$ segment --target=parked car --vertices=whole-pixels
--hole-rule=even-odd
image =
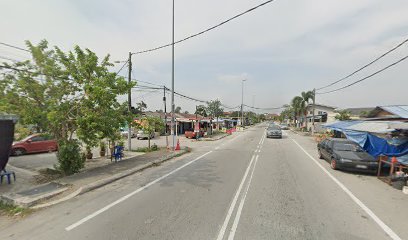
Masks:
[[[266,137],[269,138],[282,138],[282,133],[281,128],[277,125],[271,125],[267,128],[266,133]]]
[[[137,133],[137,139],[149,139],[149,133],[146,132],[142,130],[139,130]],[[150,139],[154,138],[155,137],[155,133],[153,132],[151,133],[150,134]]]
[[[49,135],[45,134],[35,134],[29,136],[22,140],[14,143],[13,144],[11,148],[11,155],[17,156],[22,155],[29,153],[50,152],[59,150],[58,149],[57,141],[54,138]]]
[[[319,158],[324,159],[329,162],[332,169],[339,169],[359,171],[374,173],[376,173],[378,169],[378,164],[377,160],[366,152],[356,143],[352,141],[347,139],[335,138],[328,138],[323,140],[317,145]]]
[[[280,127],[282,130],[289,130],[289,128],[287,124],[281,124]]]
[[[128,136],[128,129],[121,129],[120,132],[121,136],[125,138],[129,137]],[[131,138],[135,138],[137,134],[131,129]]]

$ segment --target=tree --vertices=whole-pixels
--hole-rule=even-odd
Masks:
[[[211,101],[207,103],[207,112],[210,116],[218,118],[217,119],[217,129],[219,129],[219,125],[218,120],[219,116],[221,116],[224,110],[221,106],[221,102],[217,99],[218,100],[211,100]]]
[[[134,124],[137,128],[141,129],[146,133],[148,134],[148,147],[150,150],[150,137],[152,133],[157,132],[161,132],[164,128],[164,124],[163,120],[158,117],[148,116],[144,116],[140,121]]]
[[[176,113],[181,113],[181,107],[179,106],[177,106],[174,111]]]
[[[279,119],[282,123],[285,120],[292,120],[294,116],[294,110],[292,106],[287,104],[283,106],[285,107],[284,109],[281,113],[280,112]]]
[[[336,119],[340,121],[350,120],[351,119],[350,116],[350,112],[346,110],[342,110],[340,111],[336,114],[335,119]]]
[[[63,153],[59,154],[60,166],[66,166],[63,170],[68,168],[67,174],[78,172],[81,166],[79,161],[72,161],[69,157],[72,149],[77,149],[78,142],[71,140],[74,133],[88,146],[96,146],[101,138],[116,139],[119,128],[131,120],[132,116],[127,110],[127,103],[119,103],[117,99],[118,95],[126,94],[133,86],[115,73],[112,73],[107,69],[114,65],[109,62],[109,55],[100,60],[89,48],[84,50],[77,46],[73,50],[66,53],[57,47],[49,50],[47,41],[43,40],[36,46],[27,41],[27,45],[32,55],[33,61],[29,60],[13,64],[14,70],[6,74],[4,83],[6,84],[5,92],[7,103],[2,103],[1,109],[7,109],[7,112],[18,114],[24,124],[34,124],[39,131],[48,131],[54,134],[59,143],[60,149],[66,149],[68,155]],[[69,164],[80,164],[78,168]]]
[[[188,111],[184,111],[184,114],[189,114],[189,112]]]
[[[196,110],[194,114],[196,114],[200,115],[204,117],[207,117],[206,107],[203,105],[198,105],[197,107],[196,105]]]
[[[291,105],[294,111],[295,119],[296,120],[299,115],[299,118],[302,114],[303,116],[303,121],[305,121],[306,125],[306,130],[307,128],[307,118],[306,120],[307,114],[307,106],[309,102],[309,101],[313,99],[313,91],[306,91],[308,92],[303,92],[302,91],[301,96],[297,96],[292,99]]]

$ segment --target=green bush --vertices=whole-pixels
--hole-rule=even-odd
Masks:
[[[81,152],[80,143],[76,140],[65,140],[67,141],[63,141],[59,142],[58,155],[57,153],[58,163],[58,169],[67,175],[73,174],[79,172],[84,166],[85,161],[85,157]]]
[[[158,150],[158,146],[155,144],[154,143],[151,147],[151,151],[157,151]]]

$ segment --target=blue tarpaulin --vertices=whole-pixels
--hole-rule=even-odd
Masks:
[[[396,138],[392,138],[388,139],[377,136],[376,133],[383,133],[395,131],[395,129],[390,129],[387,127],[389,123],[387,122],[375,122],[353,121],[339,121],[337,122],[323,125],[323,127],[334,130],[342,132],[347,138],[357,143],[366,151],[371,155],[375,157],[381,156],[398,157],[397,160],[403,163],[408,164],[408,137]],[[356,129],[373,129],[372,132],[366,131],[356,131]]]

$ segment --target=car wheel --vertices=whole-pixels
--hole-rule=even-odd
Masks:
[[[321,153],[321,151],[322,150],[318,149],[318,155],[319,159],[324,159]]]
[[[17,149],[13,149],[12,153],[14,154],[12,155],[19,156],[24,155],[26,152],[26,150],[22,148],[15,148]]]
[[[337,165],[337,161],[333,158],[332,157],[330,165],[333,170],[337,170],[338,169]]]

